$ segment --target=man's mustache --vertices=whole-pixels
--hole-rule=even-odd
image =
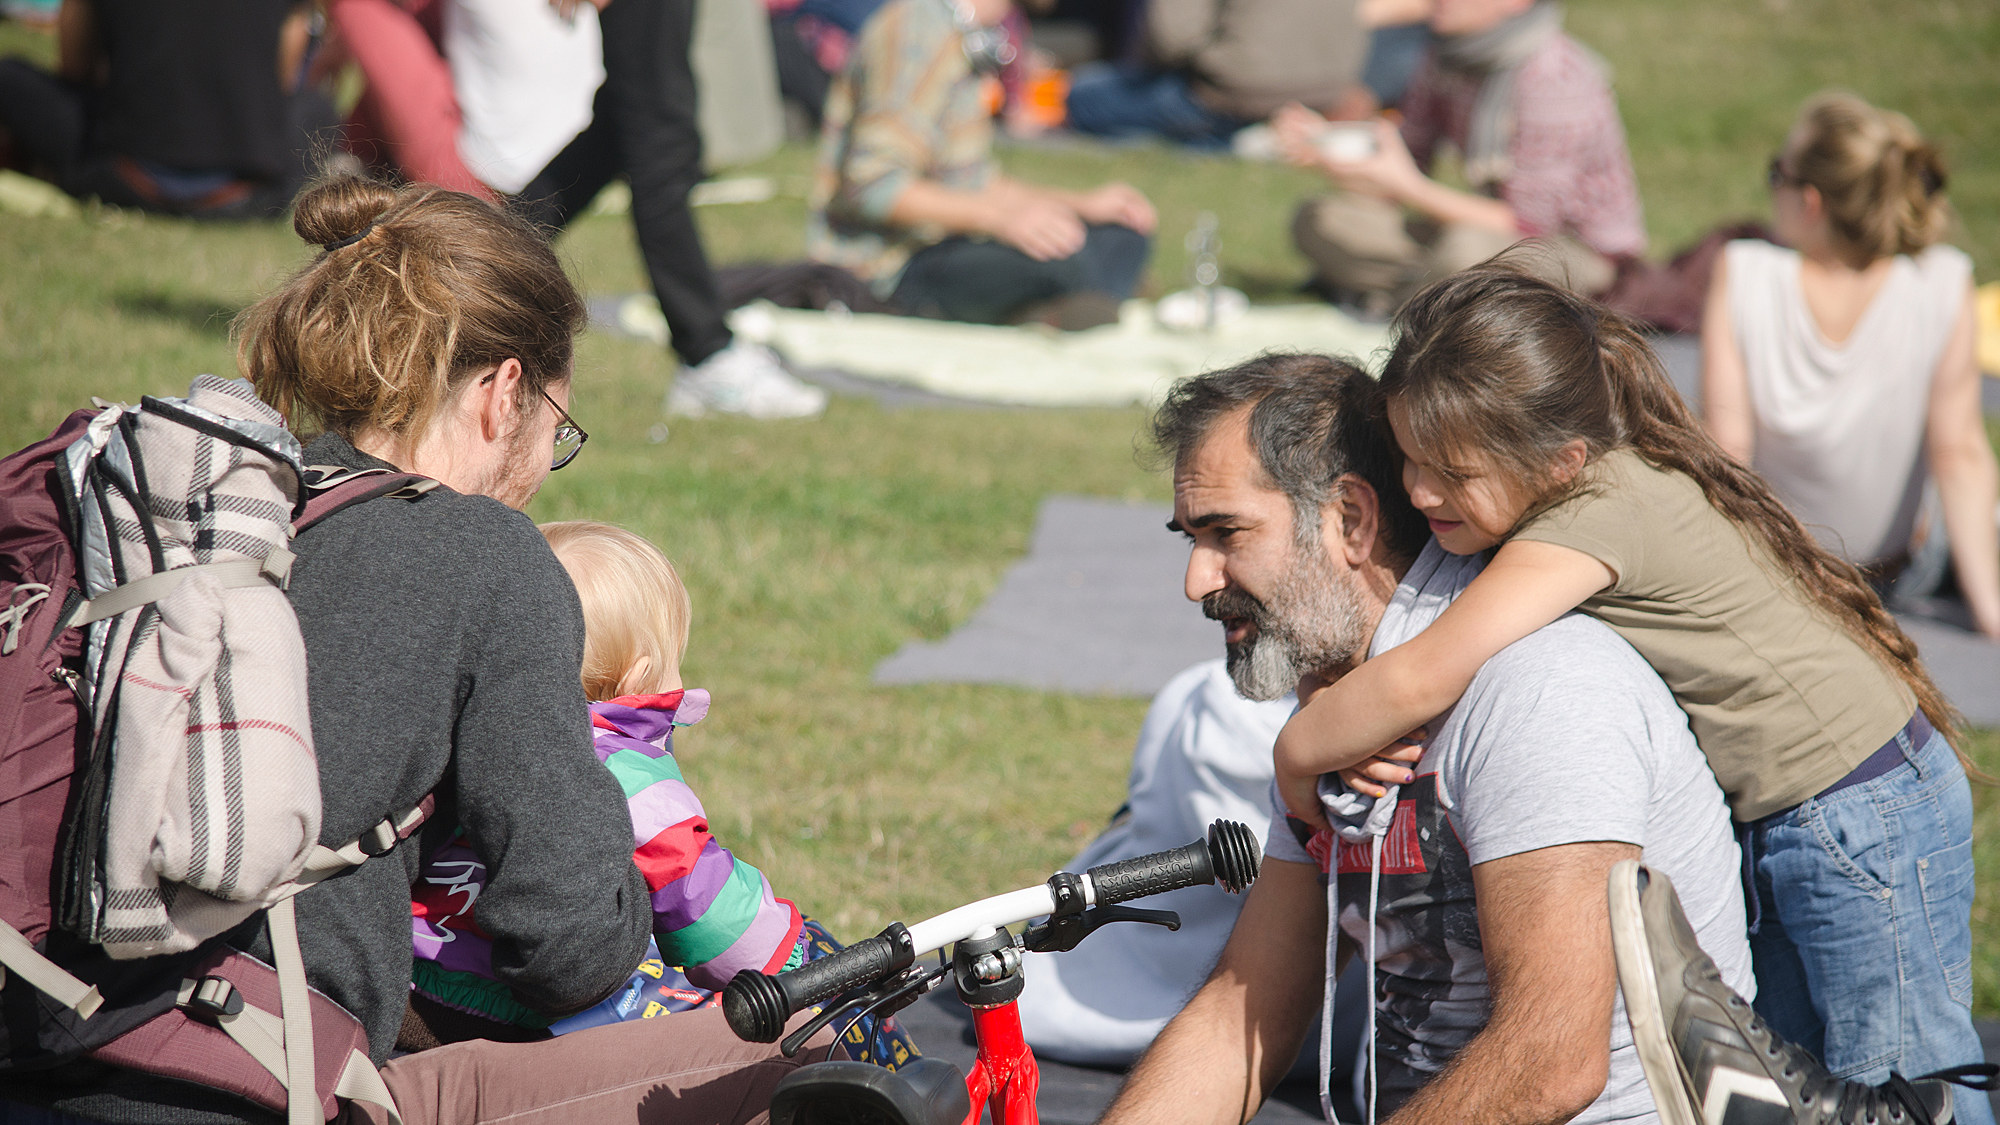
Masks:
[[[1235,618],[1248,618],[1259,622],[1265,618],[1265,608],[1262,602],[1242,590],[1234,588],[1225,588],[1210,593],[1202,598],[1202,611],[1207,618],[1218,621]]]

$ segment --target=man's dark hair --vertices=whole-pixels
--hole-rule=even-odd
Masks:
[[[1159,453],[1176,467],[1192,454],[1220,419],[1249,406],[1249,441],[1268,480],[1289,498],[1294,512],[1295,535],[1302,544],[1320,535],[1320,507],[1336,497],[1336,481],[1351,472],[1371,485],[1379,498],[1382,543],[1398,560],[1412,562],[1430,536],[1426,521],[1409,503],[1400,483],[1400,458],[1386,423],[1383,394],[1375,380],[1348,361],[1317,354],[1266,353],[1230,368],[1205,373],[1182,381],[1171,389],[1152,420],[1152,440]]]

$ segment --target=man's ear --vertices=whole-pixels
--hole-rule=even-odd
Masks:
[[[1322,526],[1328,549],[1340,551],[1350,567],[1361,565],[1372,556],[1381,526],[1380,500],[1373,486],[1358,475],[1350,473],[1336,479],[1334,496],[1322,506]]]
[[[1557,451],[1551,475],[1559,485],[1566,485],[1572,482],[1582,470],[1588,459],[1588,445],[1583,439],[1577,438],[1566,443]]]
[[[466,403],[479,422],[482,436],[489,442],[501,441],[519,425],[523,369],[519,360],[511,357],[502,361],[495,369],[480,376],[466,392]]]

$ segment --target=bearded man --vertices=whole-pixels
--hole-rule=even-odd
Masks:
[[[1737,990],[1752,988],[1736,848],[1722,796],[1669,692],[1643,660],[1604,625],[1571,614],[1489,660],[1460,702],[1367,769],[1390,786],[1377,817],[1361,795],[1328,779],[1329,811],[1350,813],[1341,839],[1288,820],[1277,802],[1264,869],[1211,976],[1134,1069],[1106,1121],[1155,1123],[1247,1120],[1295,1058],[1309,1021],[1354,949],[1372,953],[1375,1039],[1368,1048],[1380,1116],[1399,1123],[1480,1121],[1482,1125],[1658,1120],[1619,1002],[1605,900],[1613,863],[1635,857],[1672,878],[1699,939]],[[1154,437],[1175,468],[1174,529],[1192,540],[1185,593],[1224,625],[1230,675],[1243,695],[1271,699],[1296,686],[1303,697],[1434,620],[1484,563],[1442,552],[1397,485],[1398,459],[1381,423],[1380,389],[1351,364],[1313,355],[1267,356],[1178,384],[1155,417]]]

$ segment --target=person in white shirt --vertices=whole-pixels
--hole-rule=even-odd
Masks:
[[[1703,325],[1703,410],[1709,430],[1727,452],[1758,470],[1827,546],[1863,568],[1891,606],[1936,593],[1950,564],[1977,631],[2000,641],[2000,526],[1995,523],[2000,470],[1984,427],[1976,352],[1977,323],[1970,258],[1940,241],[1950,223],[1942,158],[1907,118],[1841,92],[1810,98],[1768,172],[1776,232],[1789,249],[1754,240],[1730,243],[1716,265]]]

